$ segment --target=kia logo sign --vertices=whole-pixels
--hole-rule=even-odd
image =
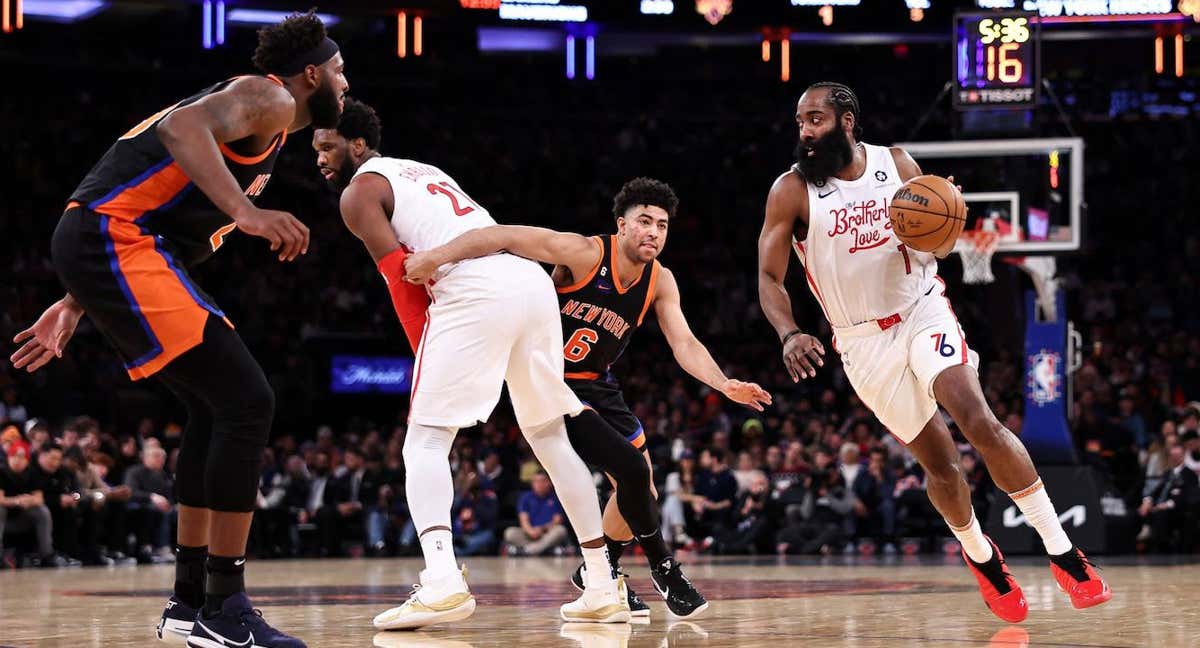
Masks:
[[[1087,520],[1087,514],[1086,507],[1082,505],[1076,505],[1069,508],[1058,516],[1060,522],[1073,528],[1083,527]],[[1017,506],[1013,505],[1004,510],[1002,522],[1005,527],[1010,528],[1016,528],[1023,525],[1030,526],[1024,515],[1020,513]]]

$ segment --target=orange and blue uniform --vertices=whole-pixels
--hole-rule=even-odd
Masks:
[[[595,410],[636,448],[641,449],[646,443],[643,426],[624,401],[620,387],[609,368],[623,352],[636,329],[640,326],[653,301],[660,265],[656,260],[645,266],[640,274],[628,287],[624,287],[616,269],[617,240],[615,236],[593,238],[602,251],[600,261],[587,276],[579,278],[574,284],[557,288],[564,336],[565,377],[568,384],[584,404]]]
[[[187,176],[157,136],[156,126],[173,111],[226,88],[235,78],[214,85],[147,118],[116,141],[76,188],[55,233],[52,245],[54,264],[61,280],[119,352],[132,379],[149,377],[203,340],[205,327],[210,315],[230,323],[213,299],[195,284],[186,269],[210,257],[236,227],[231,218],[219,210]],[[239,154],[223,143],[218,145],[227,167],[252,202],[264,190],[287,133],[277,134],[265,150],[253,155]],[[267,77],[282,85],[277,77]]]

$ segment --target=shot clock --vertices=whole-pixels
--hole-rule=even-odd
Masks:
[[[959,109],[1029,108],[1035,106],[1039,96],[1040,74],[1039,35],[1034,13],[1014,12],[994,12],[990,13],[960,13],[955,16],[953,33],[955,86],[953,96],[954,106]]]

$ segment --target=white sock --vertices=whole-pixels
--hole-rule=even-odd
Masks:
[[[972,508],[970,522],[964,527],[954,527],[947,520],[947,524],[964,549],[970,559],[976,563],[984,563],[990,560],[994,554],[992,546],[983,533],[980,525]]]
[[[1060,555],[1070,551],[1073,545],[1059,521],[1058,516],[1040,477],[1032,485],[1009,495],[1022,512],[1030,525],[1038,532],[1049,555]]]
[[[585,566],[584,579],[586,588],[607,588],[615,583],[612,567],[610,563],[608,551],[606,545],[594,548],[582,548],[583,558]]]
[[[406,489],[410,513],[414,525],[421,534],[420,541],[426,564],[425,578],[436,580],[458,571],[452,540],[450,512],[453,499],[453,485],[448,459],[449,450],[457,431],[453,428],[429,426],[413,423],[408,426],[403,451],[406,473]],[[443,529],[424,532],[438,527]]]
[[[449,530],[439,529],[428,532],[421,536],[420,542],[426,565],[425,575],[431,580],[437,580],[453,574],[459,570],[453,548],[452,534]]]

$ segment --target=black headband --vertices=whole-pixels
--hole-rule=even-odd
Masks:
[[[308,65],[322,65],[339,52],[339,48],[335,41],[327,37],[320,44],[308,51],[300,54],[290,61],[269,72],[282,76],[291,76],[303,72]]]

